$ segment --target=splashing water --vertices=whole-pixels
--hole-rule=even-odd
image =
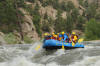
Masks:
[[[83,60],[78,61],[68,66],[100,66],[100,56],[88,57],[85,56]]]
[[[28,44],[20,45],[12,45],[0,46],[0,66],[100,66],[100,45],[96,42],[89,44],[87,44],[85,48],[81,48],[68,50],[64,50],[60,49],[52,51],[45,51],[42,47],[42,43],[41,42],[37,42],[32,45]],[[36,46],[37,46],[40,45],[41,47],[40,46],[39,50],[35,50]]]

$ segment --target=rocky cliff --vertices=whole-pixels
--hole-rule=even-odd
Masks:
[[[14,0],[12,1],[10,0],[4,0],[6,1],[1,1],[0,6],[0,18],[3,18],[1,19],[0,20],[0,30],[5,34],[13,33],[9,35],[11,36],[20,42],[17,42],[14,40],[15,43],[20,43],[22,39],[22,35],[27,38],[23,38],[29,42],[30,39],[35,41],[40,39],[40,38],[44,36],[42,35],[46,32],[52,33],[53,32],[59,32],[63,31],[68,32],[74,31],[80,33],[78,34],[83,34],[84,32],[86,22],[90,20],[92,18],[96,18],[94,19],[99,20],[100,12],[100,0],[16,0],[18,1]],[[20,25],[18,20],[22,20],[20,22]],[[19,13],[19,15],[15,15],[17,14],[15,13]],[[5,2],[6,3],[5,7],[4,6]],[[17,8],[15,7],[17,4]],[[4,7],[4,8],[3,10],[2,7]],[[17,17],[20,16],[20,18]],[[14,36],[11,35],[15,34],[14,35]],[[29,38],[29,40],[26,39]],[[6,28],[3,27],[5,26]],[[2,39],[1,41],[3,41]],[[17,11],[18,9],[18,12]],[[10,16],[7,16],[8,15]],[[15,36],[17,37],[14,37]]]

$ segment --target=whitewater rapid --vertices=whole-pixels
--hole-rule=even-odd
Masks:
[[[6,45],[0,46],[0,66],[100,66],[100,42],[84,42],[85,46],[85,48],[81,48],[68,50],[64,50],[60,49],[52,51],[46,51],[42,48],[42,44],[41,42],[37,42],[33,44],[28,44],[18,45],[20,44],[14,45]],[[35,50],[35,49],[37,45],[41,45],[40,49],[39,50]]]

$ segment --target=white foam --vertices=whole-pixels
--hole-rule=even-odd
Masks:
[[[46,65],[47,66],[58,66],[58,64],[54,62],[52,62]]]
[[[65,54],[65,50],[61,49],[58,49],[54,54],[58,55],[56,56],[60,56],[64,54]]]
[[[41,64],[32,62],[24,57],[17,57],[15,58],[11,61],[0,63],[0,66],[46,66],[43,64]],[[54,62],[52,62],[50,63],[45,65],[48,66],[59,66]]]
[[[94,56],[92,57],[84,57],[84,59],[82,60],[80,60],[69,65],[70,66],[100,66],[100,56]]]
[[[40,64],[33,63],[25,58],[26,57],[18,57],[16,58],[11,61],[6,62],[2,63],[0,63],[0,66],[37,66],[35,65],[39,66],[43,66],[44,65]]]

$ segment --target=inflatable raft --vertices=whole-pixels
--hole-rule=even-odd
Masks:
[[[69,49],[78,48],[84,48],[84,45],[82,44],[77,43],[73,46],[72,47],[72,43],[68,43],[56,40],[50,39],[49,40],[45,40],[43,43],[43,48],[48,49],[61,49],[62,48],[62,44],[63,45],[65,49]]]

